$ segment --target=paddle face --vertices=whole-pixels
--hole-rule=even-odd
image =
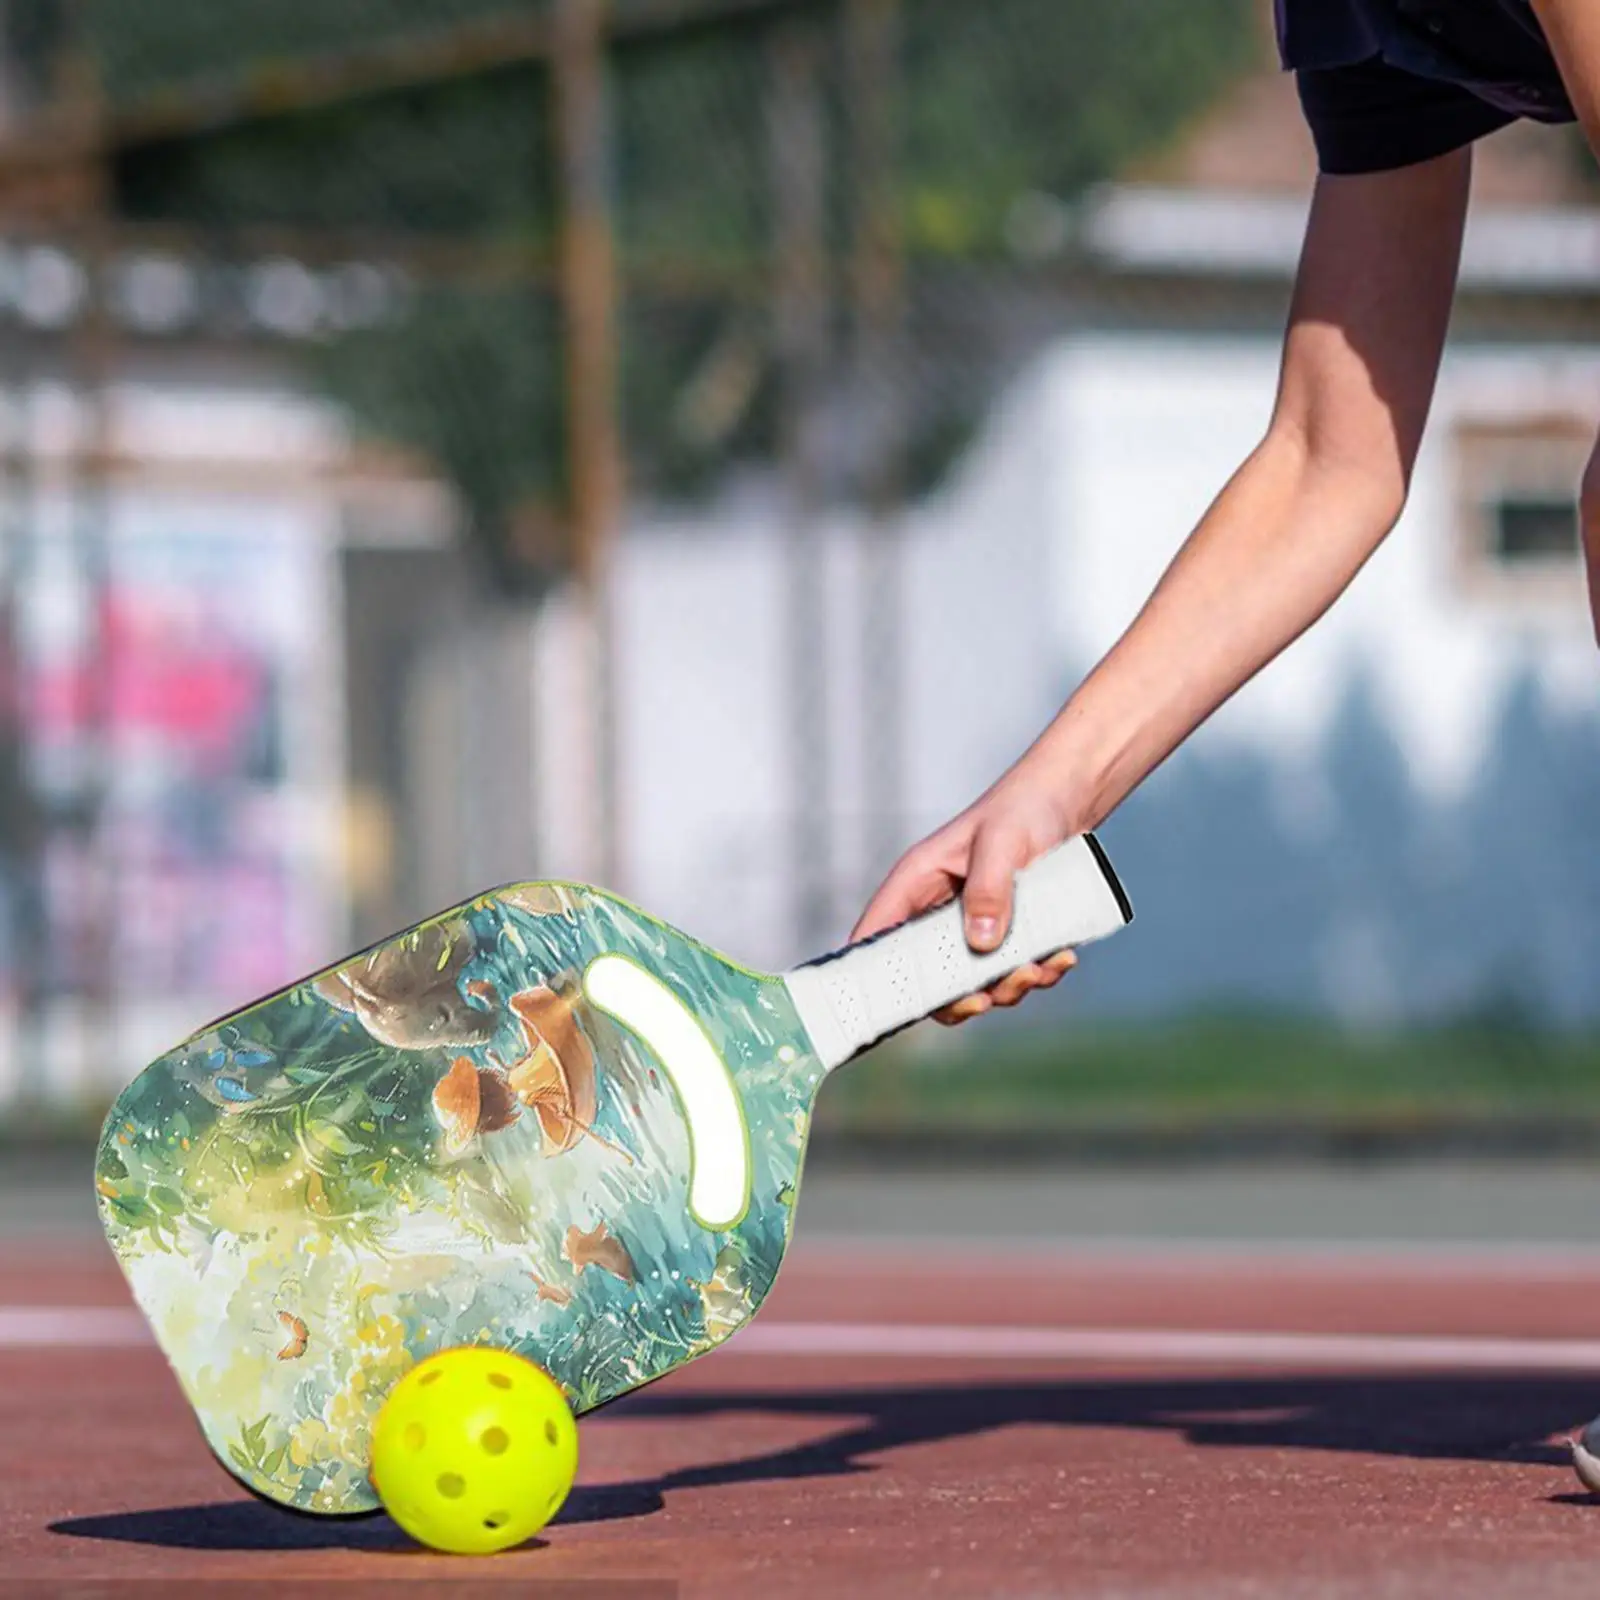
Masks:
[[[478,898],[338,968],[226,1018],[148,1067],[113,1107],[97,1157],[97,1186],[108,1239],[218,1458],[253,1491],[302,1510],[339,1515],[377,1507],[368,1477],[370,1427],[391,1385],[417,1360],[449,1346],[484,1344],[521,1352],[551,1373],[582,1412],[666,1373],[734,1333],[766,1295],[787,1245],[813,1097],[824,1073],[781,979],[752,973],[615,899],[582,886],[534,884]]]

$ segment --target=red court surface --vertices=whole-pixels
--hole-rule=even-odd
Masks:
[[[416,1552],[384,1518],[332,1523],[290,1516],[247,1498],[211,1461],[161,1360],[124,1307],[116,1272],[89,1242],[10,1247],[0,1261],[0,1600],[22,1595],[407,1593],[600,1597],[1107,1596],[1590,1596],[1600,1578],[1600,1505],[1578,1490],[1560,1440],[1600,1409],[1600,1256],[1581,1254],[1077,1254],[800,1247],[758,1323],[720,1353],[583,1423],[580,1485],[539,1544],[481,1563]]]

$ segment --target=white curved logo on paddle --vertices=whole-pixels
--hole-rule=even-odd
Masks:
[[[628,958],[609,954],[595,959],[584,972],[584,992],[589,1001],[637,1035],[654,1053],[677,1091],[689,1132],[691,1168],[689,1191],[689,1209],[699,1224],[712,1231],[732,1227],[743,1218],[748,1206],[751,1182],[748,1136],[741,1103],[730,1071],[691,1009],[667,986]]]

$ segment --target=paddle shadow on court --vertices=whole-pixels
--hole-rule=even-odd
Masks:
[[[1198,1447],[1270,1447],[1431,1460],[1487,1461],[1566,1468],[1568,1455],[1551,1437],[1577,1431],[1600,1407],[1600,1382],[1576,1376],[1332,1376],[888,1387],[811,1393],[760,1390],[692,1393],[650,1392],[626,1402],[630,1414],[695,1420],[731,1410],[808,1418],[849,1418],[848,1425],[809,1443],[762,1455],[689,1467],[652,1479],[591,1490],[562,1511],[562,1522],[602,1521],[645,1514],[678,1489],[846,1475],[876,1470],[879,1458],[903,1447],[954,1440],[1016,1425],[1112,1428],[1176,1432]]]
[[[889,1386],[810,1392],[761,1389],[700,1392],[656,1388],[619,1403],[613,1415],[706,1422],[733,1411],[839,1422],[840,1427],[809,1443],[754,1456],[699,1464],[645,1480],[575,1488],[556,1523],[584,1524],[652,1516],[675,1490],[848,1475],[878,1470],[880,1459],[904,1447],[966,1438],[1014,1426],[1095,1427],[1178,1433],[1197,1447],[1270,1447],[1409,1458],[1565,1466],[1566,1453],[1549,1439],[1574,1430],[1600,1409],[1600,1381],[1578,1377],[1469,1375],[1351,1376],[1332,1375]],[[293,1515],[251,1499],[72,1519],[52,1524],[51,1531],[67,1537],[213,1551],[344,1549],[399,1552],[410,1542],[386,1517],[330,1520]]]

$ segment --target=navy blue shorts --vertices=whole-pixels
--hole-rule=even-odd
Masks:
[[[1300,97],[1324,173],[1351,174],[1395,169],[1446,154],[1522,117],[1548,122],[1571,121],[1575,117],[1553,58],[1527,0],[1276,0],[1279,47],[1284,66],[1295,70]]]

